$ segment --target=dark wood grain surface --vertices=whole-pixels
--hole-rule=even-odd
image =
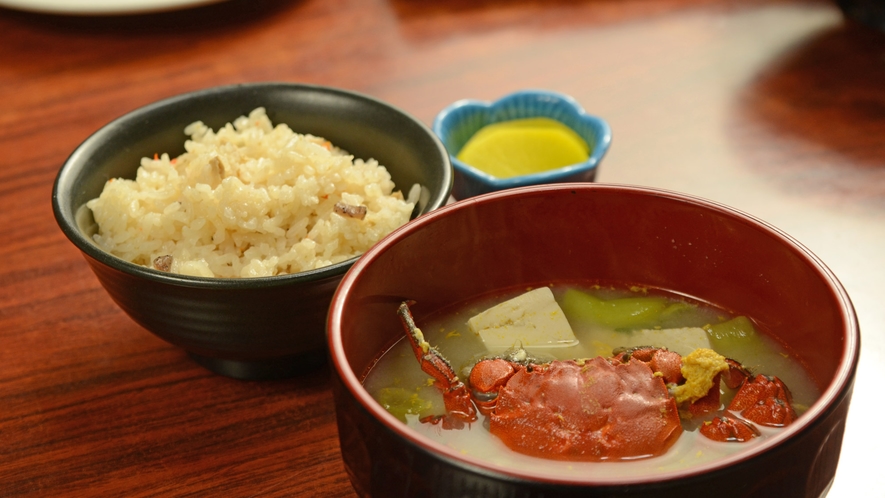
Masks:
[[[50,196],[53,179],[69,153],[98,127],[136,107],[179,93],[222,84],[271,80],[324,84],[364,92],[397,105],[429,124],[440,109],[459,98],[493,99],[520,88],[545,88],[571,94],[593,113],[610,120],[614,142],[597,180],[664,187],[718,200],[762,218],[797,238],[825,261],[841,279],[855,303],[863,332],[863,352],[839,470],[830,497],[873,496],[885,488],[885,475],[870,457],[885,441],[877,426],[885,365],[885,34],[845,21],[835,5],[824,1],[602,0],[575,1],[479,0],[430,1],[410,0],[234,0],[195,9],[135,16],[85,17],[36,14],[0,8],[0,190],[0,382],[0,495],[205,496],[353,496],[340,456],[327,369],[285,381],[242,382],[213,375],[136,324],[114,305],[52,218]]]

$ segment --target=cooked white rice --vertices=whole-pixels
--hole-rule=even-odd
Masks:
[[[272,125],[263,108],[257,108],[247,116],[242,116],[215,132],[199,121],[186,127],[185,153],[170,161],[168,154],[143,159],[135,180],[111,179],[99,197],[88,202],[99,228],[94,240],[102,249],[133,263],[186,275],[218,277],[255,277],[294,273],[323,267],[360,255],[383,237],[409,220],[420,188],[413,187],[407,201],[395,188],[388,171],[374,160],[356,159],[319,137],[297,134],[284,124]]]

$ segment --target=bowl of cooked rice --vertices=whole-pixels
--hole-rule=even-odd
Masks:
[[[324,329],[329,303],[339,281],[363,252],[410,220],[446,204],[452,188],[452,171],[446,150],[428,127],[402,110],[367,95],[329,87],[284,83],[252,83],[211,88],[170,98],[139,108],[109,123],[85,140],[70,156],[57,174],[52,197],[54,214],[62,231],[80,251],[109,295],[134,321],[163,339],[184,349],[195,361],[214,372],[239,379],[287,378],[326,361]]]

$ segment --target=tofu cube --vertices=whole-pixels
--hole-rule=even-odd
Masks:
[[[548,287],[540,287],[492,307],[468,320],[469,329],[479,336],[489,350],[501,350],[521,346],[527,348],[552,348],[576,346],[578,342],[565,315]]]

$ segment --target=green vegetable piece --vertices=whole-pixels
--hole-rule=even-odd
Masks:
[[[681,301],[677,301],[669,303],[660,315],[660,322],[654,325],[664,328],[701,327],[710,322],[712,316],[711,312],[705,309],[699,309],[697,304]]]
[[[406,415],[410,414],[422,416],[429,413],[432,409],[432,402],[424,399],[419,396],[418,392],[395,387],[381,388],[374,397],[386,410],[402,422],[406,423]]]
[[[684,314],[692,312],[697,309],[697,306],[686,302],[678,301],[680,302],[671,303],[662,311],[661,316],[662,319],[672,319],[680,316]]]
[[[707,325],[703,328],[708,332],[714,350],[726,356],[743,362],[758,355],[758,352],[766,349],[762,339],[758,334],[752,322],[746,316],[738,316],[728,321],[713,325]]]
[[[604,300],[580,291],[570,289],[563,294],[561,306],[566,316],[572,319],[589,322],[617,329],[633,329],[643,327],[653,326],[659,321],[661,314],[667,307],[669,301],[662,297],[632,297]]]

